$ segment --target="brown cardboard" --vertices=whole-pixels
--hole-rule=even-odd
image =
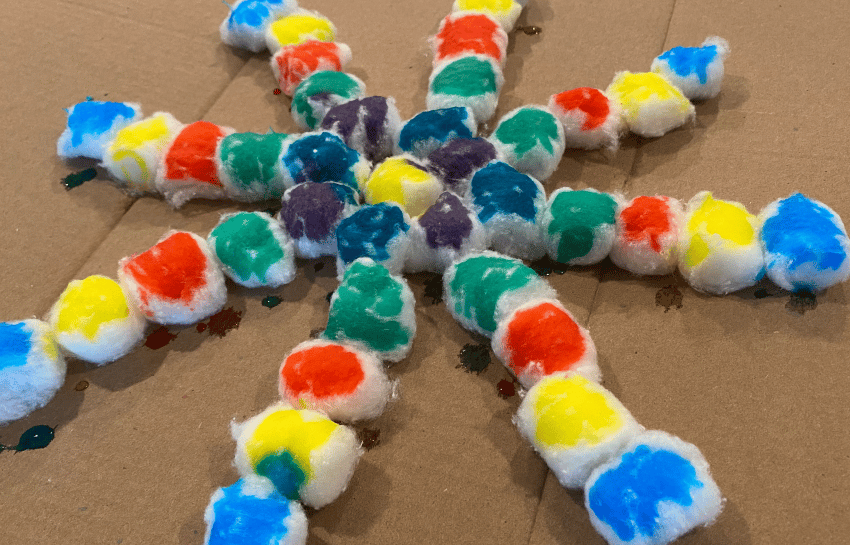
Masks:
[[[637,278],[606,264],[548,276],[567,308],[588,326],[598,348],[604,383],[645,426],[676,434],[701,448],[727,501],[715,526],[682,537],[680,544],[835,544],[850,538],[848,434],[849,287],[837,285],[817,297],[817,308],[803,312],[793,310],[792,297],[768,283],[726,297],[701,296],[677,277]],[[5,47],[0,72],[0,164],[4,165],[0,204],[3,233],[0,320],[43,316],[69,280],[96,273],[114,276],[119,258],[143,251],[172,227],[207,234],[223,212],[245,207],[202,200],[175,211],[159,198],[126,198],[104,176],[67,192],[59,181],[91,163],[64,164],[55,155],[55,143],[65,123],[62,108],[91,97],[140,102],[145,112],[168,111],[184,122],[204,119],[243,130],[296,131],[268,65],[268,54],[252,55],[220,44],[217,28],[228,8],[213,0],[93,1],[9,4],[0,25]],[[568,151],[546,189],[568,186],[638,194],[665,194],[686,200],[704,188],[756,210],[799,189],[850,218],[850,168],[845,160],[849,7],[838,1],[786,2],[530,0],[519,24],[540,26],[541,34],[512,33],[498,116],[522,104],[545,103],[551,94],[581,85],[605,87],[617,70],[646,71],[653,57],[675,45],[698,45],[708,35],[721,35],[732,45],[721,96],[698,105],[695,124],[656,139],[626,138],[613,159],[600,152]],[[328,294],[337,287],[334,261],[301,261],[295,281],[279,290],[250,290],[229,285],[228,306],[242,313],[241,325],[220,338],[192,327],[170,328],[177,338],[159,351],[144,347],[102,369],[71,360],[66,383],[48,407],[0,429],[0,444],[13,445],[24,430],[38,423],[56,427],[56,439],[44,450],[0,454],[0,538],[6,544],[199,544],[204,536],[203,512],[213,491],[236,480],[229,423],[249,418],[277,399],[276,371],[285,353],[325,326]],[[416,297],[418,334],[411,355],[388,371],[398,382],[398,397],[370,428],[380,430],[380,443],[365,454],[347,491],[332,505],[310,514],[310,545],[357,543],[603,544],[590,525],[580,492],[563,490],[510,422],[520,398],[498,396],[498,383],[509,376],[496,360],[478,376],[457,368],[460,348],[485,340],[465,331],[426,294],[427,274],[408,277]],[[423,108],[431,60],[427,41],[452,2],[304,0],[302,6],[326,14],[355,54],[349,70],[367,83],[367,93],[394,96],[405,119]],[[681,293],[681,308],[657,305],[657,293],[673,285]],[[284,304],[269,310],[260,303],[269,292],[281,295]]]

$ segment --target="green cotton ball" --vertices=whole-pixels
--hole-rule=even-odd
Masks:
[[[557,262],[572,265],[590,265],[602,261],[610,252],[614,242],[617,202],[611,195],[590,189],[578,191],[565,188],[556,191],[550,196],[548,208],[543,219],[544,241],[549,256]]]

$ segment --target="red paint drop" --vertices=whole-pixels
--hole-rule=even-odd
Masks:
[[[520,374],[533,362],[546,376],[554,372],[570,370],[581,358],[585,353],[587,348],[579,326],[570,315],[552,303],[547,302],[516,312],[508,326],[504,341],[511,355],[511,366],[515,374]]]
[[[215,335],[219,337],[224,337],[230,331],[239,327],[242,317],[242,311],[235,311],[232,307],[228,307],[210,317],[208,325],[210,335]]]
[[[557,94],[554,98],[555,103],[566,111],[574,110],[578,109],[586,114],[585,121],[581,130],[590,130],[598,127],[604,123],[608,117],[610,110],[609,99],[600,91],[596,89],[587,87],[582,87]]]
[[[341,71],[340,49],[335,43],[310,40],[302,43],[285,46],[275,54],[273,60],[276,64],[280,75],[279,82],[280,87],[290,96],[295,89],[306,77],[319,70]],[[275,94],[279,94],[281,90],[276,90]]]
[[[177,335],[170,332],[168,328],[164,326],[160,326],[148,335],[145,342],[145,346],[154,350],[162,348],[167,345],[177,337]]]
[[[630,205],[621,211],[620,220],[625,238],[632,243],[641,243],[648,239],[652,248],[656,253],[661,251],[660,237],[668,233],[671,228],[671,212],[667,197],[654,197],[642,196],[634,199]]]
[[[447,57],[463,54],[473,53],[486,55],[500,61],[502,54],[500,48],[495,40],[499,27],[494,21],[484,14],[472,14],[460,17],[447,17],[444,21],[441,31],[436,36],[437,44],[436,59],[441,60]]]
[[[506,399],[515,395],[517,391],[513,382],[505,379],[501,379],[497,385],[498,395],[503,398]]]
[[[273,94],[276,95],[280,95],[282,91],[281,90],[280,88],[276,88],[273,90]]]
[[[207,330],[208,326],[205,322],[201,322],[196,325],[196,330],[198,333],[202,333]]]
[[[327,397],[348,395],[354,392],[363,380],[365,375],[358,355],[342,346],[334,344],[309,347],[292,353],[283,363],[280,370],[281,392],[286,391],[296,398],[305,395],[319,399]]]
[[[217,186],[221,186],[217,173],[215,162],[215,152],[218,143],[225,135],[222,129],[216,125],[205,121],[199,121],[188,125],[178,134],[168,150],[164,160],[166,171],[166,178],[173,180],[195,180]]]

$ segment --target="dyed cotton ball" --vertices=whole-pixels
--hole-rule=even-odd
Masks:
[[[683,207],[677,199],[661,196],[639,196],[620,206],[617,212],[615,238],[610,254],[612,262],[619,267],[636,274],[657,275],[666,275],[675,271],[678,261],[678,242],[684,219]]]
[[[551,194],[543,219],[543,237],[548,255],[555,261],[571,265],[590,265],[602,261],[611,251],[615,236],[615,218],[618,205],[613,196],[590,189],[574,191],[569,188],[561,188]]]
[[[376,418],[382,414],[391,394],[392,386],[381,363],[373,353],[335,342],[323,340],[311,340],[299,344],[284,360],[279,371],[279,389],[282,399],[293,406],[320,411],[336,422],[349,422]]]
[[[445,17],[441,23],[438,32],[432,40],[435,64],[466,54],[479,54],[488,56],[500,63],[504,63],[508,39],[507,34],[494,17],[482,12],[456,12]]]
[[[366,202],[370,204],[376,204],[389,201],[397,204],[410,216],[418,216],[425,212],[436,200],[443,190],[443,184],[412,156],[396,156],[386,160],[376,167],[364,185],[363,190]]]
[[[521,172],[532,176],[541,181],[547,180],[556,169],[563,155],[565,147],[564,128],[556,116],[546,108],[538,106],[523,106],[508,113],[503,117],[489,139],[506,162]]]
[[[399,135],[396,153],[408,153],[420,158],[425,158],[432,152],[447,142],[455,138],[474,138],[477,134],[477,124],[471,109],[464,107],[452,107],[421,112],[402,125]]]
[[[659,74],[682,91],[683,95],[691,100],[704,100],[713,98],[720,93],[724,72],[724,61],[730,50],[727,41],[718,37],[711,37],[706,39],[700,47],[675,47],[663,53],[652,62],[651,71]]]
[[[130,303],[120,285],[114,279],[94,274],[82,280],[74,280],[68,285],[50,311],[49,322],[56,342],[67,352],[80,359],[99,365],[111,362],[127,354],[144,339],[147,322],[134,305]]]
[[[228,298],[223,274],[205,240],[192,233],[183,231],[171,231],[146,252],[122,259],[119,263],[118,277],[122,287],[136,305],[149,320],[163,324],[190,324],[201,320],[221,310]]]
[[[358,151],[370,162],[380,162],[393,154],[402,123],[394,98],[372,96],[360,99],[355,99],[335,106],[328,111],[321,123],[321,129],[332,131],[340,135],[348,146]]]
[[[601,381],[601,373],[597,361],[597,351],[588,331],[576,322],[574,317],[556,299],[537,299],[524,304],[500,321],[492,339],[492,346],[496,356],[525,388],[530,388],[544,377],[559,373],[577,373],[594,382]]]
[[[428,155],[427,168],[441,180],[447,188],[459,195],[463,195],[468,192],[470,181],[475,172],[499,157],[495,147],[488,140],[481,138],[458,138],[450,141]]]
[[[628,128],[634,133],[644,137],[658,137],[692,120],[695,115],[694,107],[681,91],[661,76],[652,72],[634,74],[626,71],[618,73],[607,89],[606,94],[620,105]]]
[[[331,299],[327,328],[322,335],[325,339],[354,344],[373,352],[384,361],[398,362],[409,354],[416,331],[413,294],[403,278],[392,274],[383,266],[368,258],[360,258],[350,265]]]
[[[175,137],[163,155],[162,165],[158,171],[156,182],[157,188],[171,205],[177,208],[189,200],[195,198],[220,199],[225,197],[225,191],[219,178],[216,164],[217,156],[216,151],[221,140],[229,134],[234,133],[233,129],[223,127],[204,121],[200,121],[185,126]]]
[[[292,95],[291,112],[293,119],[302,129],[311,130],[319,125],[328,111],[334,106],[365,95],[365,85],[359,78],[347,73],[327,70],[315,72],[305,79],[296,87]]]
[[[542,233],[542,219],[546,209],[546,194],[540,182],[525,174],[520,173],[508,164],[500,162],[493,162],[476,172],[471,181],[469,191],[472,207],[488,234],[491,248],[499,252],[523,259],[535,260],[546,254]]]
[[[356,435],[350,428],[335,423],[319,412],[310,410],[294,410],[283,403],[272,406],[241,424],[233,426],[232,431],[237,443],[235,465],[242,478],[258,475],[271,481],[278,493],[284,497],[293,500],[300,499],[305,505],[318,509],[333,501],[346,489],[362,451]]]
[[[520,405],[515,422],[521,434],[543,458],[562,486],[566,488],[580,488],[585,484],[595,467],[617,454],[631,439],[643,431],[642,427],[614,395],[601,386],[578,374],[555,374],[543,378],[530,389]]]
[[[455,0],[452,7],[452,12],[475,11],[486,13],[496,19],[505,31],[510,31],[514,28],[522,10],[524,4],[511,0]]]
[[[296,272],[294,259],[295,255],[293,243],[280,224],[265,212],[241,212],[223,215],[219,223],[211,232],[207,241],[224,273],[235,282],[247,287],[277,287],[288,283],[294,279]]]
[[[593,88],[583,87],[562,92],[551,97],[548,106],[560,121],[564,130],[566,148],[592,149],[603,148],[614,150],[618,149],[620,135],[625,129],[619,104],[611,100],[601,91]]]
[[[315,258],[326,255],[336,255],[337,251],[336,229],[341,221],[358,209],[358,197],[356,191],[349,186],[332,182],[321,183],[305,182],[287,190],[282,200],[282,208],[279,214],[279,220],[294,242],[296,255],[303,258]]]
[[[64,383],[66,371],[66,365],[56,345],[48,325],[40,320],[31,319],[22,321],[0,323],[0,426],[23,417],[33,411],[46,405]]]
[[[247,49],[256,53],[260,52],[266,48],[266,27],[273,21],[290,13],[296,9],[297,5],[296,0],[238,0],[231,10],[229,16],[220,24],[220,35],[223,42],[232,46]]]
[[[786,290],[816,292],[845,281],[850,277],[850,240],[841,218],[830,208],[824,204],[798,193],[787,198],[778,200],[770,204],[760,213],[759,218],[763,223],[761,231],[761,243],[764,251],[767,274],[772,281]]]
[[[271,60],[271,66],[281,90],[288,96],[292,96],[295,89],[302,81],[317,71],[340,71],[351,59],[351,50],[347,45],[333,42],[311,40],[304,42],[285,46],[275,53]]]
[[[483,55],[470,55],[447,61],[436,66],[430,77],[426,103],[429,110],[453,107],[469,107],[473,112],[477,124],[487,122],[495,112],[499,94],[505,79],[498,63],[491,58]]]
[[[336,29],[332,22],[317,12],[298,8],[287,15],[277,19],[266,27],[266,43],[268,50],[274,54],[281,48],[290,45],[311,41],[331,42],[335,40]]]
[[[557,298],[556,292],[534,270],[526,266],[519,260],[489,251],[471,254],[451,264],[444,273],[444,299],[451,314],[463,327],[491,337],[497,328],[497,323],[530,299],[543,298]]]
[[[412,220],[410,235],[410,249],[404,269],[406,273],[426,271],[442,273],[455,260],[472,252],[487,250],[490,238],[474,212],[470,210],[456,194],[447,191],[441,194],[433,205],[420,216]]]
[[[679,268],[682,275],[694,289],[718,295],[722,295],[754,285],[762,278],[765,272],[763,255],[759,239],[761,223],[757,217],[749,213],[742,204],[730,201],[715,200],[710,192],[700,192],[688,202],[685,222],[679,244]]]
[[[382,203],[363,206],[351,215],[341,221],[336,231],[337,241],[337,263],[338,275],[341,279],[346,268],[358,258],[367,257],[384,266],[393,274],[400,274],[408,254],[410,221],[406,213],[394,203]]]
[[[308,182],[338,182],[357,190],[369,175],[369,164],[357,151],[349,148],[339,136],[329,132],[308,133],[283,143],[282,160],[284,179],[287,186]]]
[[[662,431],[648,431],[634,438],[618,456],[595,469],[585,485],[585,503],[593,526],[612,545],[660,545],[670,543],[698,526],[706,526],[713,523],[722,510],[723,500],[719,489],[710,475],[709,466],[697,447]]]
[[[227,135],[220,141],[216,155],[217,175],[227,197],[234,200],[252,202],[281,198],[286,188],[286,182],[282,169],[281,158],[284,142],[289,137],[285,134],[272,132],[265,134],[247,132]]]
[[[140,105],[135,103],[106,102],[96,101],[86,101],[77,104],[66,110],[68,117],[66,127],[57,142],[57,154],[62,158],[67,159],[81,157],[103,160],[105,148],[115,137],[118,131],[141,118],[141,112]]]
[[[167,147],[184,126],[170,114],[159,112],[148,118],[135,122],[120,130],[109,144],[104,154],[103,165],[121,186],[133,193],[157,193],[156,180]]]

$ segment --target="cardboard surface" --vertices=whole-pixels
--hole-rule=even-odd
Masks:
[[[850,359],[850,286],[835,286],[817,297],[817,307],[803,312],[789,294],[767,283],[723,298],[697,294],[679,277],[635,278],[607,263],[548,277],[568,309],[589,327],[598,349],[605,384],[645,426],[673,433],[701,448],[727,501],[717,524],[682,537],[682,544],[835,544],[850,540],[850,449],[847,363]],[[228,8],[213,0],[11,3],[0,23],[5,59],[0,68],[3,181],[0,193],[1,320],[42,317],[69,280],[96,273],[114,276],[119,258],[145,250],[171,227],[206,234],[233,204],[200,201],[173,211],[162,199],[125,197],[104,176],[66,192],[59,181],[91,163],[63,164],[55,155],[55,143],[65,124],[64,107],[92,98],[141,102],[144,112],[168,111],[184,122],[204,119],[245,131],[295,131],[285,96],[276,96],[267,54],[253,55],[220,44],[217,28]],[[541,34],[512,33],[498,116],[521,104],[544,103],[551,94],[582,85],[605,87],[617,70],[646,71],[653,57],[675,45],[698,45],[708,35],[722,35],[732,46],[721,96],[698,105],[696,124],[653,140],[628,137],[617,155],[568,151],[546,189],[590,187],[629,194],[665,194],[686,200],[704,188],[756,210],[775,199],[801,190],[850,219],[850,168],[846,159],[850,6],[834,0],[808,2],[692,0],[601,1],[531,0],[518,24],[539,26]],[[228,306],[242,313],[241,325],[220,338],[191,326],[171,329],[175,341],[156,351],[145,347],[102,369],[71,360],[65,385],[47,407],[0,429],[0,444],[14,445],[22,432],[37,423],[56,427],[56,439],[44,450],[0,454],[0,538],[5,544],[198,544],[204,539],[203,511],[213,491],[236,480],[229,426],[259,412],[277,399],[276,373],[283,355],[326,325],[328,293],[337,287],[333,259],[300,262],[296,280],[279,290],[246,290],[230,285]],[[430,298],[428,275],[408,277],[416,297],[418,333],[411,356],[389,370],[398,383],[398,398],[370,428],[380,430],[380,443],[365,454],[347,491],[334,504],[310,514],[310,545],[440,543],[603,544],[590,525],[580,492],[563,490],[511,424],[520,396],[499,397],[497,383],[509,376],[496,360],[478,376],[457,368],[462,346],[483,342],[454,323],[444,306]],[[394,96],[405,119],[423,108],[431,57],[427,42],[452,2],[366,0],[304,0],[301,5],[328,15],[355,56],[348,69],[366,82],[368,93]],[[656,295],[672,286],[681,293],[681,308],[657,305]],[[260,304],[272,292],[285,301],[273,310]]]

